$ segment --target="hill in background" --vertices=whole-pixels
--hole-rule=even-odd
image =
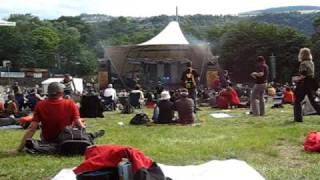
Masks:
[[[180,16],[179,18],[180,24],[183,29],[193,34],[201,34],[214,26],[222,26],[227,23],[235,23],[241,21],[252,21],[270,23],[285,26],[291,27],[309,36],[313,34],[314,30],[313,23],[316,18],[320,16],[320,6],[291,6],[287,7],[281,7],[255,11],[248,12],[239,14],[239,16],[223,15],[203,15],[199,14],[195,15]],[[145,28],[147,30],[151,28],[153,32],[165,27],[170,20],[174,20],[176,18],[173,16],[160,15],[162,16],[144,17],[124,17],[129,21],[130,21],[137,26]],[[108,15],[96,14],[81,14],[80,17],[87,22],[92,23],[105,23],[116,19],[119,17],[113,17]]]
[[[270,8],[262,10],[258,10],[241,13],[240,12],[239,16],[255,16],[265,14],[278,14],[285,13],[298,12],[304,14],[320,12],[320,6],[285,6],[287,7],[282,7]]]

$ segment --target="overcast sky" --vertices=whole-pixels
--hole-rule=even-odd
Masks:
[[[6,18],[11,14],[17,13],[21,14],[30,13],[45,19],[52,19],[57,18],[63,15],[68,16],[74,16],[82,13],[95,14],[104,14],[114,16],[133,16],[137,17],[148,16],[154,16],[163,14],[168,15],[175,15],[175,6],[179,6],[179,15],[208,14],[236,14],[242,12],[250,11],[282,6],[309,5],[320,6],[320,0],[0,0],[0,18]]]

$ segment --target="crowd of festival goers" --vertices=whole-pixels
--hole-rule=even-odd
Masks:
[[[22,142],[17,150],[20,151],[23,147],[27,137],[32,137],[39,123],[42,123],[43,129],[47,126],[57,127],[55,131],[42,129],[47,141],[55,136],[68,125],[76,125],[80,127],[86,127],[80,118],[93,117],[103,117],[103,112],[108,111],[121,110],[122,113],[133,113],[134,109],[153,108],[153,114],[152,118],[153,123],[166,124],[180,124],[184,125],[196,123],[199,119],[197,119],[197,111],[200,111],[200,106],[208,106],[221,109],[248,108],[251,116],[263,116],[266,114],[265,101],[270,97],[279,101],[272,106],[272,108],[281,107],[285,104],[290,104],[294,106],[294,121],[299,122],[303,121],[301,102],[307,97],[318,115],[320,112],[320,107],[316,99],[318,84],[314,77],[314,66],[310,49],[306,48],[302,48],[299,53],[299,74],[292,78],[292,84],[272,84],[268,82],[269,76],[269,68],[263,56],[257,57],[255,71],[250,74],[254,82],[252,88],[247,84],[234,84],[231,79],[227,70],[220,73],[220,78],[214,81],[211,88],[201,86],[199,82],[200,78],[198,72],[192,68],[192,63],[187,63],[186,69],[181,76],[181,88],[175,89],[170,89],[160,82],[150,89],[143,89],[137,82],[132,89],[115,89],[113,84],[108,84],[106,88],[99,91],[95,88],[94,83],[87,83],[82,94],[78,92],[72,77],[66,74],[61,82],[57,82],[49,84],[47,93],[43,94],[42,88],[36,85],[32,88],[27,89],[23,88],[16,82],[1,95],[3,99],[0,103],[0,119],[10,118],[15,119],[26,116],[31,115],[31,125]],[[51,124],[52,117],[60,122]],[[80,96],[82,98],[76,103],[75,98]]]

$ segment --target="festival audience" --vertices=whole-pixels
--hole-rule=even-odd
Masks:
[[[4,104],[0,99],[0,113],[3,113],[5,111]]]
[[[19,109],[16,101],[14,95],[10,94],[8,96],[8,100],[6,101],[4,105],[5,109],[5,113],[7,117],[11,115],[14,115],[19,112]]]
[[[12,92],[13,91],[16,103],[17,106],[19,110],[23,110],[22,109],[24,105],[24,99],[23,92],[18,82],[14,82],[14,83],[11,88],[12,88]]]
[[[72,96],[73,94],[73,93],[77,91],[73,79],[69,74],[65,74],[64,77],[64,78],[61,83],[63,84],[65,88],[64,89],[64,95],[68,97],[68,96]]]
[[[108,84],[107,88],[104,90],[104,95],[103,93],[104,97],[111,97],[112,100],[115,101],[117,100],[117,94],[115,89],[114,89],[112,84]]]
[[[130,94],[140,94],[139,98],[138,102],[139,100],[140,105],[143,105],[144,103],[145,97],[144,99],[144,94],[141,89],[141,86],[137,84],[133,90],[132,89],[129,95],[130,97]]]
[[[286,87],[284,92],[283,93],[283,97],[282,104],[293,104],[294,102],[294,93],[290,87]]]
[[[317,114],[320,114],[320,105],[315,102],[315,99],[316,91],[318,88],[318,84],[314,77],[315,75],[314,65],[312,56],[311,52],[309,48],[301,48],[298,57],[299,63],[300,61],[299,72],[299,76],[298,76],[294,78],[294,82],[296,83],[296,88],[294,93],[296,98],[294,104],[294,121],[297,122],[303,122],[302,109],[301,103],[304,99],[307,94],[309,100],[311,104],[317,112]]]
[[[156,115],[154,116],[158,118],[155,119],[155,123],[164,124],[168,123],[172,123],[173,122],[174,114],[174,107],[173,109],[174,103],[170,101],[170,93],[167,91],[163,91],[161,94],[159,101],[156,108],[159,108],[154,110],[157,111],[158,111],[158,115]]]
[[[233,88],[231,83],[230,83],[221,91],[220,92],[217,98],[217,104],[219,108],[226,109],[231,108],[235,108],[240,106],[240,100],[237,91]]]
[[[27,106],[33,111],[38,101],[44,100],[44,98],[39,95],[41,94],[38,94],[38,90],[34,88],[35,89],[31,89],[30,93],[26,96],[27,102]]]
[[[198,110],[196,106],[196,102],[197,96],[196,91],[197,87],[197,83],[199,79],[199,75],[196,70],[192,68],[192,63],[190,62],[187,63],[187,68],[183,73],[181,78],[182,84],[183,82],[183,87],[187,89],[188,91],[189,97],[193,99],[194,103],[194,110]]]
[[[174,106],[178,113],[178,121],[176,122],[183,124],[191,124],[195,122],[194,103],[193,99],[189,98],[188,90],[186,89],[181,89],[180,92],[180,98],[175,102]]]
[[[269,68],[263,56],[258,56],[257,60],[257,64],[256,71],[251,73],[251,77],[255,80],[255,84],[252,90],[252,92],[250,98],[250,108],[253,116],[261,116],[265,115],[265,102],[264,98],[265,90],[267,86],[267,82],[269,73]]]
[[[117,94],[115,89],[114,89],[112,84],[108,84],[107,88],[104,91],[103,96],[105,97],[103,97],[105,105],[107,106],[111,105],[112,108],[108,108],[108,110],[116,110],[116,104],[118,99]]]
[[[231,83],[229,83],[229,85],[227,87],[227,91],[229,94],[229,102],[230,106],[234,107],[238,107],[240,104],[240,100],[237,92],[233,87]]]
[[[47,143],[54,142],[58,136],[65,128],[65,127],[73,125],[81,128],[85,127],[83,123],[80,119],[79,111],[75,104],[73,100],[64,99],[63,96],[64,89],[64,85],[56,82],[54,82],[49,84],[48,89],[48,99],[41,101],[36,105],[32,122],[22,139],[20,145],[14,150],[10,151],[11,154],[15,154],[22,151],[24,149],[25,145],[27,139],[32,138],[41,122],[41,137],[42,141]]]
[[[155,98],[154,94],[150,91],[146,93],[146,101],[145,106],[148,108],[154,108],[155,106]]]

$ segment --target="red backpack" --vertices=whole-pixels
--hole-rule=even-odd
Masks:
[[[305,151],[314,152],[320,152],[320,132],[309,132],[304,142],[304,149]]]

